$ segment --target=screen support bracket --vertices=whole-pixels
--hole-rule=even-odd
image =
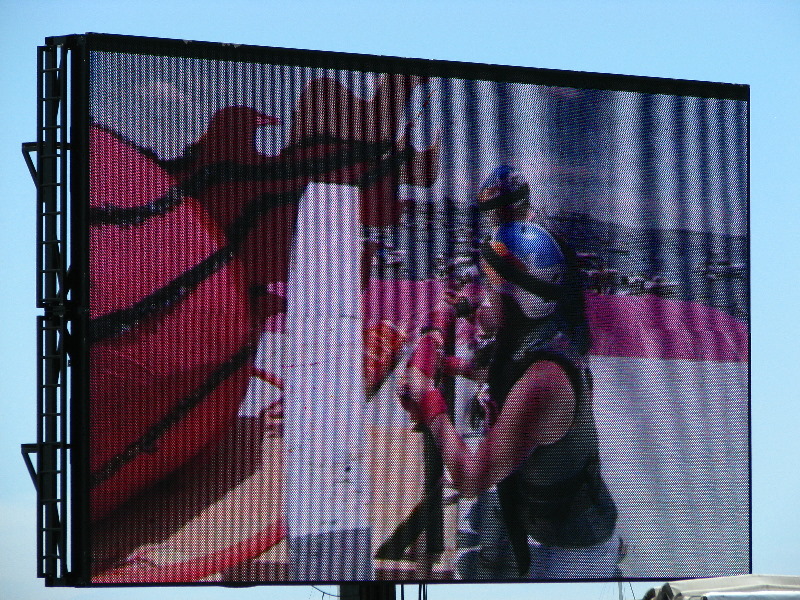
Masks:
[[[37,496],[37,576],[45,579],[47,586],[69,584],[70,576],[68,559],[67,504],[69,457],[68,430],[68,361],[66,345],[69,335],[67,225],[69,151],[68,72],[68,47],[61,42],[38,47],[37,64],[37,142],[22,143],[22,153],[36,187],[37,215],[37,267],[36,282],[37,308],[44,311],[37,319],[37,442],[21,446],[24,461],[33,480]]]

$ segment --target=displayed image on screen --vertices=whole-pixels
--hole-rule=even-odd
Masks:
[[[92,584],[150,583],[665,580],[749,573],[750,564],[748,102],[737,93],[694,94],[679,82],[644,92],[608,85],[555,85],[536,70],[485,68],[481,79],[456,64],[388,60],[336,68],[336,55],[298,52],[293,62],[251,48],[238,59],[234,47],[214,46],[203,56],[149,50],[141,40],[128,51],[89,48],[89,352],[87,505]]]

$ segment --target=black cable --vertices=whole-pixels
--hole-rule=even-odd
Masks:
[[[341,596],[340,595],[327,592],[313,585],[309,586],[319,592],[324,596],[330,596],[335,598],[339,598]]]

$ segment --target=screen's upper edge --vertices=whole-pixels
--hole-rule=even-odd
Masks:
[[[750,85],[642,76],[587,72],[477,63],[314,50],[305,50],[238,44],[94,33],[87,33],[47,38],[46,44],[82,45],[89,50],[212,59],[375,72],[396,72],[433,77],[435,76],[535,84],[549,86],[608,90],[740,100],[749,100]]]

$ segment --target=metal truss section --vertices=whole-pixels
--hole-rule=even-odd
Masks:
[[[47,585],[63,585],[68,578],[69,568],[67,533],[69,457],[68,428],[68,392],[69,388],[66,347],[70,317],[68,309],[69,291],[67,280],[68,261],[67,246],[68,240],[67,213],[68,198],[69,140],[68,82],[69,72],[66,46],[56,43],[38,48],[37,113],[37,142],[22,144],[23,154],[36,184],[37,218],[37,272],[36,283],[37,307],[44,311],[37,319],[38,388],[37,401],[37,440],[35,444],[22,444],[22,454],[34,480],[37,492],[37,576],[46,579]],[[30,455],[35,453],[35,465]],[[35,151],[35,162],[30,156]]]

